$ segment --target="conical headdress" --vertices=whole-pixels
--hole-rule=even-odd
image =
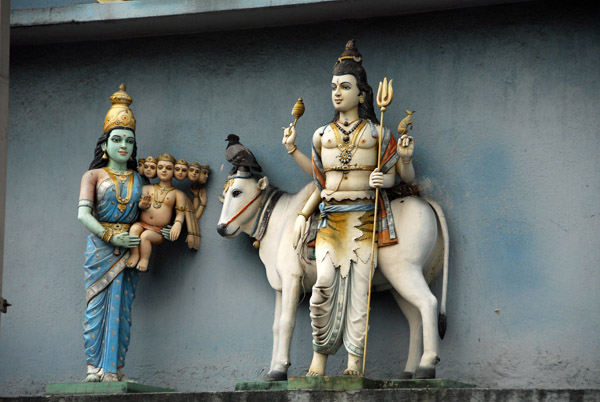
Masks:
[[[110,98],[112,105],[105,118],[104,125],[104,133],[118,127],[130,129],[135,131],[136,127],[136,120],[129,106],[132,102],[132,98],[130,96],[125,90],[126,89],[125,84],[121,83],[118,91],[113,94]]]
[[[344,51],[335,64],[341,63],[345,60],[351,60],[357,63],[362,64],[362,57],[356,48],[354,39],[350,39],[347,43]]]

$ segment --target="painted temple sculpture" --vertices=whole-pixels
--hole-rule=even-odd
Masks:
[[[196,209],[187,196],[168,198],[171,191],[163,189],[170,186],[175,160],[167,154],[160,157],[152,168],[153,157],[148,157],[141,165],[136,162],[136,121],[130,107],[132,100],[122,83],[120,89],[109,98],[112,104],[105,118],[103,133],[97,142],[89,169],[82,177],[78,209],[78,218],[89,231],[84,263],[86,298],[87,303],[84,321],[84,340],[87,368],[86,382],[115,381],[126,381],[123,369],[130,339],[131,309],[135,295],[138,273],[147,269],[147,260],[142,252],[134,265],[131,260],[148,239],[135,221],[140,217],[158,225],[172,223],[169,208],[176,209],[176,222],[158,233],[150,231],[153,235],[150,241],[161,242],[163,237],[174,241],[179,234],[183,217],[188,216],[188,246],[197,248],[199,241],[197,220],[202,215],[201,204],[206,205],[206,194],[204,189],[203,201],[199,200]],[[144,181],[156,176],[157,167],[160,180],[158,189]],[[199,180],[194,178],[191,182],[195,183]]]
[[[275,321],[273,327],[273,354],[267,380],[285,380],[290,363],[290,348],[299,298],[303,291],[311,288],[310,315],[313,333],[313,357],[307,376],[322,376],[326,374],[327,357],[343,345],[347,353],[347,365],[343,375],[363,375],[371,284],[375,290],[390,290],[409,322],[410,332],[409,354],[402,378],[434,378],[439,355],[438,332],[442,338],[445,331],[445,305],[447,281],[448,237],[446,222],[441,207],[433,201],[419,197],[415,186],[410,185],[416,177],[412,162],[414,139],[406,135],[408,127],[412,128],[411,113],[400,124],[401,135],[398,142],[390,131],[379,124],[373,105],[373,92],[368,83],[361,56],[352,40],[334,65],[331,92],[334,114],[332,121],[316,130],[312,138],[312,154],[310,158],[295,146],[297,120],[305,109],[297,104],[292,113],[296,119],[284,132],[282,143],[299,166],[315,179],[296,194],[287,194],[270,185],[267,177],[258,177],[242,166],[230,174],[223,193],[223,207],[217,230],[224,237],[234,237],[243,232],[254,238],[270,284],[276,292]],[[443,292],[438,326],[438,302],[427,285],[444,269]],[[385,81],[376,98],[383,113],[393,97],[392,86]]]

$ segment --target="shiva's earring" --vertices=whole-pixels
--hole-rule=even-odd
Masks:
[[[103,152],[102,159],[104,160],[108,159],[108,156],[105,150]]]

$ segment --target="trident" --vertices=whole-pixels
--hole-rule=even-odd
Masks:
[[[377,233],[377,221],[379,194],[379,188],[376,187],[374,211],[374,217],[373,232],[371,248],[371,266],[369,280],[367,311],[365,334],[365,338],[363,358],[362,375],[364,378],[365,374],[368,335],[369,327],[370,310],[372,279],[374,271],[375,249],[375,241]],[[393,95],[392,80],[390,80],[388,84],[386,76],[383,81],[379,83],[377,95],[377,104],[381,111],[381,115],[378,140],[378,150],[377,165],[378,171],[381,167],[381,144],[383,133],[383,117],[387,107],[392,103]]]

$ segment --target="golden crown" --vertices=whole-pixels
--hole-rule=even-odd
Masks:
[[[185,165],[185,166],[189,166],[188,162],[184,159],[180,159],[176,161],[176,164]]]
[[[132,102],[132,98],[130,96],[125,90],[126,88],[123,82],[119,87],[119,91],[115,92],[110,98],[112,105],[107,114],[104,121],[104,133],[105,133],[116,127],[128,128],[135,131],[136,127],[136,120],[129,106]]]
[[[158,157],[158,162],[163,161],[168,161],[174,164],[176,163],[176,159],[171,155],[168,153],[164,153]]]
[[[154,157],[150,156],[148,156],[147,158],[146,156],[145,162],[148,163],[152,163],[156,164],[157,162],[157,161]]]

